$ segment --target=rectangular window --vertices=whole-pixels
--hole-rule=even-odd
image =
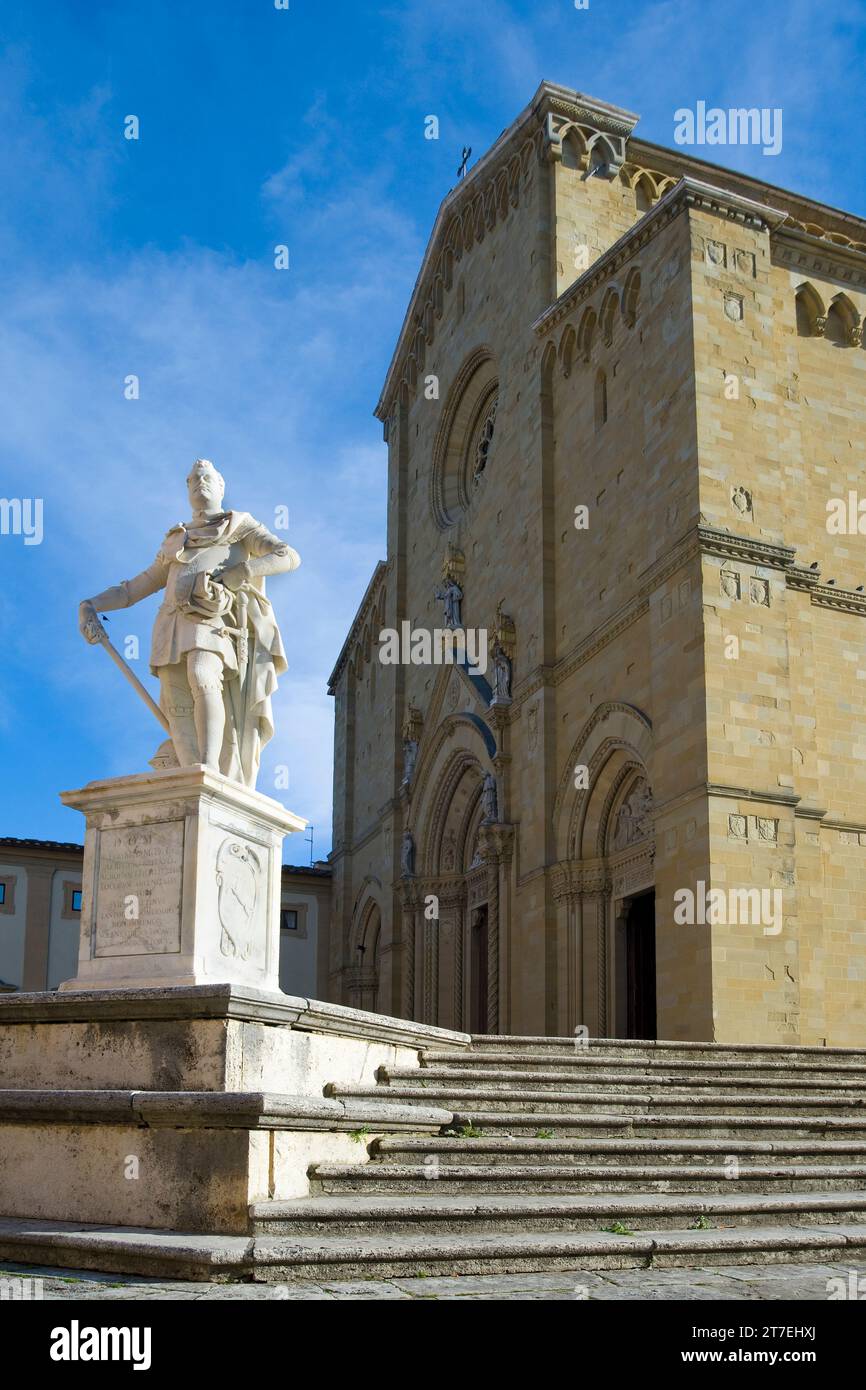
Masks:
[[[288,930],[296,931],[298,927],[298,913],[296,909],[281,909],[281,929]]]
[[[6,898],[6,883],[0,880],[0,905],[5,904]]]
[[[71,907],[73,912],[80,912],[82,907],[82,890],[78,889],[72,890],[71,899]]]

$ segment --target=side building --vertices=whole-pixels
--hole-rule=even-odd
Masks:
[[[77,974],[80,934],[83,846],[76,844],[0,837],[0,991],[20,990],[33,991],[53,990]],[[287,994],[321,999],[327,986],[327,972],[331,887],[331,869],[326,863],[309,866],[282,866],[280,931],[280,988]]]
[[[472,1031],[851,1045],[866,1039],[866,499],[864,432],[866,221],[635,137],[636,115],[545,81],[527,108],[441,205],[377,409],[388,445],[387,556],[377,567],[330,679],[336,705],[332,930],[328,998]],[[434,632],[455,618],[462,628],[489,637],[488,667],[379,660],[382,630]]]

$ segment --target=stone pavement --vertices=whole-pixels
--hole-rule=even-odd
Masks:
[[[9,1264],[0,1268],[0,1297],[3,1280],[18,1277],[41,1278],[43,1299],[64,1301],[119,1300],[219,1301],[254,1300],[448,1300],[461,1299],[523,1301],[587,1300],[592,1301],[827,1301],[831,1290],[857,1286],[852,1274],[857,1276],[862,1298],[866,1298],[866,1262],[754,1265],[709,1268],[628,1270],[597,1272],[564,1271],[502,1275],[357,1280],[276,1284],[215,1284],[169,1281],[82,1272],[73,1274]],[[827,1285],[833,1279],[844,1281],[842,1285]]]

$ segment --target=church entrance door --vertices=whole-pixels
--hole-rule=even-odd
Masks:
[[[488,1028],[488,908],[485,904],[473,911],[470,930],[470,1032],[475,1033],[486,1033]]]
[[[629,904],[625,925],[626,1009],[626,1037],[638,1039],[655,1039],[657,1035],[656,1012],[655,904],[655,894],[651,891],[634,897]]]

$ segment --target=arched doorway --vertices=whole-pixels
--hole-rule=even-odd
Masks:
[[[621,982],[622,1002],[620,1008],[617,1035],[632,1039],[656,1039],[657,1033],[655,923],[655,892],[649,891],[631,897],[625,901],[621,937],[617,944],[620,958],[617,965],[617,977]]]
[[[584,726],[574,746],[555,801],[554,821],[560,858],[555,872],[554,893],[557,904],[557,953],[559,962],[558,1031],[564,1033],[586,1026],[590,1036],[653,1037],[656,1029],[655,908],[655,848],[651,783],[652,733],[648,717],[631,705],[612,703],[599,707]],[[575,779],[575,768],[582,769],[582,777]]]
[[[470,917],[469,986],[469,1029],[473,1034],[488,1033],[489,1007],[489,921],[488,904],[484,903],[473,910]]]
[[[381,999],[382,989],[380,962],[381,927],[382,923],[380,908],[374,900],[368,900],[362,907],[357,920],[357,928],[353,934],[352,955],[347,976],[348,1002],[353,1007],[372,1012],[387,1012]]]
[[[498,958],[495,931],[499,865],[489,856],[482,784],[490,768],[466,748],[458,748],[445,759],[431,795],[419,808],[417,876],[412,885],[415,905],[433,903],[433,907],[415,915],[415,960],[411,1007],[413,1016],[442,1027],[483,1032],[494,1029]]]

